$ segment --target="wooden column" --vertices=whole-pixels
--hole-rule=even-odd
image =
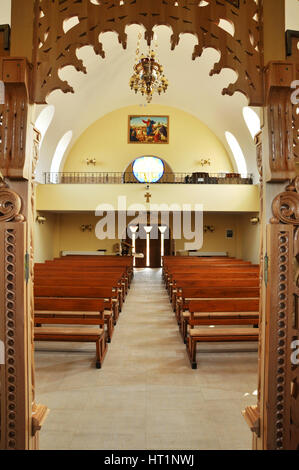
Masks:
[[[260,328],[258,401],[257,406],[247,408],[244,414],[253,432],[253,448],[261,450],[298,449],[299,443],[298,412],[294,412],[294,404],[297,399],[299,378],[297,369],[291,362],[291,343],[298,333],[296,326],[295,298],[296,294],[294,266],[294,255],[297,255],[296,236],[298,223],[299,197],[297,190],[294,150],[293,106],[291,100],[292,89],[291,84],[298,77],[294,60],[286,55],[286,49],[284,29],[284,2],[271,2],[264,0],[264,14],[270,9],[277,9],[276,13],[264,15],[264,54],[267,61],[264,74],[265,92],[265,105],[263,109],[262,131],[256,140],[257,145],[258,165],[261,176],[261,214],[262,226],[261,263],[261,277]],[[286,185],[293,179],[294,183]]]
[[[35,403],[33,339],[33,266],[34,182],[34,173],[38,157],[40,136],[32,125],[33,109],[30,92],[32,85],[32,68],[30,63],[32,59],[33,29],[33,0],[26,1],[12,0],[12,33],[11,56],[0,57],[0,79],[5,83],[5,103],[0,106],[1,125],[0,130],[0,285],[0,340],[4,348],[4,364],[0,364],[1,430],[0,449],[32,450],[38,448],[38,432],[47,413],[47,408]]]

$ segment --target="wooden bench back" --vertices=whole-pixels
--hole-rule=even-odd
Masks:
[[[191,313],[198,312],[250,312],[248,311],[259,312],[259,299],[234,299],[216,299],[190,300],[188,303],[188,308]]]
[[[234,279],[230,277],[226,278],[221,276],[214,279],[208,279],[204,278],[200,280],[186,280],[188,281],[182,280],[176,283],[178,289],[185,288],[196,288],[217,287],[232,287],[236,286],[243,287],[259,287],[259,281],[258,277],[254,278],[236,278]]]
[[[51,278],[56,279],[54,278],[62,277],[72,279],[72,278],[77,279],[82,279],[84,278],[89,279],[93,279],[101,281],[106,280],[117,282],[121,281],[121,277],[117,276],[113,273],[105,273],[107,274],[93,272],[79,271],[64,271],[58,270],[54,271],[35,273],[35,279],[47,278]]]
[[[255,272],[259,272],[259,267],[255,265],[249,265],[244,266],[240,265],[218,265],[216,266],[192,266],[188,267],[184,266],[180,267],[175,267],[173,270],[169,271],[169,274],[172,275],[184,273],[192,273],[196,272],[200,273],[205,271],[209,271],[213,270],[215,272],[227,272],[232,271],[239,272],[237,271],[249,272],[253,271]]]
[[[55,286],[59,285],[64,286],[72,286],[93,287],[110,288],[110,289],[114,288],[117,284],[117,280],[104,279],[92,278],[88,276],[87,278],[82,276],[77,278],[73,277],[64,277],[61,275],[58,277],[36,276],[34,282],[34,286]]]
[[[259,273],[254,271],[217,271],[211,270],[209,271],[203,271],[199,273],[198,272],[194,273],[176,273],[172,275],[172,280],[176,282],[191,279],[197,280],[204,279],[229,279],[227,278],[236,279],[243,279],[252,278],[259,279]]]
[[[101,272],[105,273],[106,272],[115,273],[121,276],[127,274],[125,270],[121,268],[108,266],[106,267],[92,266],[88,266],[77,264],[73,264],[75,265],[60,263],[62,264],[47,265],[41,264],[43,265],[35,265],[33,269],[37,272],[53,270],[58,270],[62,271],[69,270],[77,270],[90,271]]]
[[[34,302],[34,306],[35,310],[64,311],[74,311],[99,312],[103,312],[105,307],[104,299],[84,298],[55,298],[35,297]]]
[[[258,298],[260,294],[258,287],[217,287],[195,288],[190,287],[188,288],[182,288],[182,296],[184,299],[199,298],[253,298]]]
[[[68,255],[68,256],[56,258],[55,257],[53,261],[63,261],[67,260],[71,261],[73,260],[80,261],[84,260],[95,261],[101,263],[106,263],[117,264],[123,266],[127,265],[129,266],[133,266],[133,257],[131,256],[127,256],[123,257],[112,255],[97,256],[81,255]]]
[[[113,293],[111,287],[85,287],[75,286],[75,287],[63,285],[57,282],[57,285],[40,286],[36,285],[34,287],[34,295],[37,297],[63,297],[68,298],[72,297],[93,298],[108,298],[110,299],[116,296],[118,294]]]

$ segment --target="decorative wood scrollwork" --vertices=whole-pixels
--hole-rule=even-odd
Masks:
[[[290,87],[272,87],[269,93],[268,114],[269,136],[269,157],[270,175],[267,181],[285,181],[294,178],[296,174],[293,144],[293,108],[291,100],[291,95],[292,91]]]
[[[299,180],[297,177],[290,186],[286,187],[287,191],[282,193],[275,197],[272,203],[272,211],[274,216],[271,220],[271,223],[281,223],[290,224],[295,226],[299,226],[299,194],[297,191],[299,187]]]
[[[27,61],[21,58],[5,57],[0,57],[0,80],[4,82],[5,86],[5,104],[0,104],[0,170],[3,176],[13,179],[19,179],[28,178],[28,165],[26,166],[26,140],[28,129],[27,122],[29,99],[29,85],[30,67]]]
[[[79,71],[86,73],[84,65],[76,54],[77,49],[87,45],[93,46],[96,55],[105,56],[99,36],[103,32],[112,31],[117,33],[121,44],[125,49],[127,44],[126,25],[139,24],[145,27],[145,38],[149,45],[153,37],[153,27],[157,25],[166,25],[172,28],[171,46],[173,50],[179,42],[180,34],[191,33],[197,37],[198,43],[195,47],[192,58],[200,57],[205,48],[211,47],[217,49],[221,54],[220,60],[211,71],[211,75],[218,74],[225,68],[230,68],[238,73],[237,81],[223,90],[223,94],[232,95],[237,91],[244,93],[249,99],[249,105],[263,105],[263,63],[261,33],[262,35],[260,3],[253,0],[225,0],[221,1],[209,0],[202,2],[166,0],[125,0],[121,2],[102,1],[97,5],[89,0],[61,0],[49,2],[48,0],[36,0],[35,17],[36,27],[35,42],[34,75],[35,88],[33,95],[35,103],[45,103],[47,96],[57,88],[65,92],[73,92],[73,88],[66,82],[59,79],[59,70],[71,64]],[[65,33],[63,29],[64,21],[77,17],[78,23]],[[219,26],[220,20],[227,20],[234,28],[234,36]]]
[[[22,206],[22,201],[19,195],[15,192],[9,189],[7,185],[2,181],[0,184],[0,222],[5,222],[12,221],[19,222],[24,220],[24,216],[20,213]]]
[[[279,194],[273,201],[272,207],[273,215],[271,222],[267,227],[267,241],[269,260],[269,281],[267,286],[266,319],[266,340],[265,347],[268,354],[265,370],[266,384],[264,388],[266,408],[264,410],[264,425],[266,432],[266,449],[278,449],[299,450],[299,395],[298,391],[299,377],[299,364],[292,363],[292,342],[299,339],[298,294],[298,288],[296,284],[296,260],[299,254],[298,234],[299,226],[299,178],[297,177],[288,184],[285,191]]]

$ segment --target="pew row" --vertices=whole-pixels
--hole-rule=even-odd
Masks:
[[[204,299],[190,300],[188,306],[188,312],[181,312],[180,325],[179,324],[180,330],[183,341],[187,343],[188,332],[189,332],[197,326],[210,325],[250,325],[257,326],[259,322],[259,299],[257,298],[240,299],[236,298],[232,299],[226,298],[221,298],[219,299]]]
[[[254,341],[257,342],[259,338],[259,330],[250,328],[212,328],[214,329],[206,328],[197,328],[191,330],[188,337],[187,346],[187,351],[190,362],[192,369],[197,369],[196,352],[196,347],[197,343],[210,342],[250,342]]]
[[[57,327],[34,327],[34,341],[44,341],[67,342],[94,342],[96,345],[96,368],[99,369],[102,367],[103,361],[107,351],[107,347],[104,330],[103,329],[99,329],[84,327],[77,328],[65,327],[61,328]]]
[[[104,303],[103,299],[95,299],[77,298],[73,299],[67,298],[35,298],[35,325],[50,324],[54,324],[57,326],[35,326],[34,331],[34,341],[41,341],[96,342],[96,367],[101,368],[107,349],[107,338],[109,335],[109,325],[107,333],[104,330],[106,322],[104,315]],[[96,325],[102,328],[91,328],[90,325]],[[65,325],[71,325],[77,326],[70,327]]]

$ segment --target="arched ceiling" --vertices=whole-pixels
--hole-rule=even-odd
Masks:
[[[108,113],[119,108],[132,105],[140,105],[141,112],[151,114],[151,105],[144,106],[146,100],[129,89],[129,80],[133,70],[138,34],[141,28],[135,24],[127,27],[128,45],[125,51],[119,44],[115,33],[104,33],[101,38],[106,55],[105,59],[96,57],[91,47],[84,47],[77,52],[78,57],[82,59],[87,69],[87,75],[76,72],[73,67],[67,67],[60,71],[60,78],[68,81],[74,88],[76,94],[63,94],[59,91],[52,92],[47,102],[55,106],[55,115],[43,143],[38,172],[48,171],[58,141],[65,132],[73,130],[73,143],[86,128],[96,120]],[[153,98],[153,104],[162,104],[179,108],[194,115],[206,124],[222,141],[231,156],[231,152],[225,138],[225,131],[231,131],[239,140],[246,158],[249,172],[255,172],[255,149],[252,138],[243,119],[242,110],[247,104],[247,98],[239,92],[232,97],[221,95],[222,89],[236,80],[236,73],[227,69],[217,76],[210,77],[209,73],[215,62],[219,60],[219,53],[212,49],[206,49],[202,57],[192,62],[191,58],[196,40],[193,35],[183,35],[179,44],[174,51],[170,50],[171,29],[165,26],[156,27],[159,60],[163,64],[166,75],[170,83],[167,93]]]

